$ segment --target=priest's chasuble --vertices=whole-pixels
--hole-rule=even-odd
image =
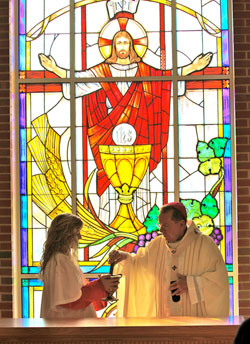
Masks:
[[[162,235],[157,237],[153,240],[144,248],[140,248],[135,256],[133,253],[128,255],[127,259],[118,264],[115,272],[123,274],[118,291],[118,317],[150,317],[183,316],[224,317],[229,316],[229,287],[227,270],[221,254],[217,246],[210,237],[202,234],[195,226],[193,222],[188,222],[188,227],[184,236],[179,242],[168,244]],[[187,277],[188,292],[181,295],[179,302],[173,302],[169,288],[170,282],[177,279],[178,273]]]

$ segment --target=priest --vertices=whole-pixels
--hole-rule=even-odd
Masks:
[[[187,221],[186,209],[182,203],[173,202],[165,205],[160,209],[159,220],[161,235],[155,238],[144,248],[140,248],[136,255],[114,250],[110,253],[109,262],[116,263],[116,272],[123,274],[118,292],[118,317],[151,317],[184,316],[215,317],[227,317],[229,313],[229,287],[227,271],[221,254],[217,246],[211,238],[203,234],[197,229],[192,221]]]

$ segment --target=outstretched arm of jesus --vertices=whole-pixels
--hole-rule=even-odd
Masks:
[[[54,73],[58,76],[62,78],[66,78],[69,77],[69,71],[66,69],[58,66],[55,60],[52,56],[47,56],[43,54],[39,54],[39,59],[42,66],[47,70]],[[78,97],[84,96],[91,93],[101,89],[101,87],[100,83],[96,82],[86,83],[88,82],[79,82],[81,83],[77,83],[75,96]],[[95,74],[89,69],[90,70],[83,71],[79,71],[75,72],[75,77],[78,78],[94,78]],[[70,87],[69,83],[64,83],[63,86],[63,94],[66,99],[70,99]]]
[[[56,62],[52,56],[47,56],[43,54],[39,54],[39,57],[41,65],[47,70],[54,73],[60,77],[62,78],[66,78],[66,73],[67,75],[66,69],[64,69],[60,67],[56,64]]]
[[[199,71],[207,67],[211,61],[213,55],[212,53],[208,53],[204,55],[202,54],[198,56],[188,65],[183,67],[182,72],[182,74],[183,76],[188,75],[196,71]]]

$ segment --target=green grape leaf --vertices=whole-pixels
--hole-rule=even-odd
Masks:
[[[215,156],[219,158],[224,156],[225,149],[228,139],[226,138],[217,137],[209,141],[208,145],[214,150]]]
[[[182,198],[181,202],[185,207],[187,212],[187,216],[190,220],[194,218],[195,217],[199,217],[201,214],[200,206],[200,202],[196,200],[192,199],[184,200]]]
[[[217,174],[220,172],[221,168],[221,160],[218,158],[212,158],[214,159],[210,159],[200,164],[198,169],[203,175],[207,176],[213,174],[211,175]]]
[[[198,141],[196,149],[198,157],[198,160],[201,162],[203,162],[211,158],[213,158],[215,157],[214,150],[210,147],[209,147],[207,143],[202,141]]]
[[[157,226],[158,222],[159,210],[158,206],[154,205],[150,211],[149,212],[144,223],[143,223],[146,228],[146,230],[148,233],[152,233],[154,231],[159,230]]]
[[[213,219],[218,215],[219,211],[216,199],[214,198],[209,194],[202,200],[201,205],[201,212],[203,215],[207,215]]]

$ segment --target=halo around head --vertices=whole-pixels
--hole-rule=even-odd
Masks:
[[[98,46],[99,44],[99,49],[105,60],[107,58],[111,55],[113,39],[116,33],[120,31],[125,31],[129,33],[133,40],[134,48],[136,52],[139,57],[143,57],[147,49],[148,44],[148,40],[147,35],[143,27],[136,21],[132,19],[124,18],[117,18],[119,19],[114,19],[109,22],[105,25],[100,33],[99,37]]]

